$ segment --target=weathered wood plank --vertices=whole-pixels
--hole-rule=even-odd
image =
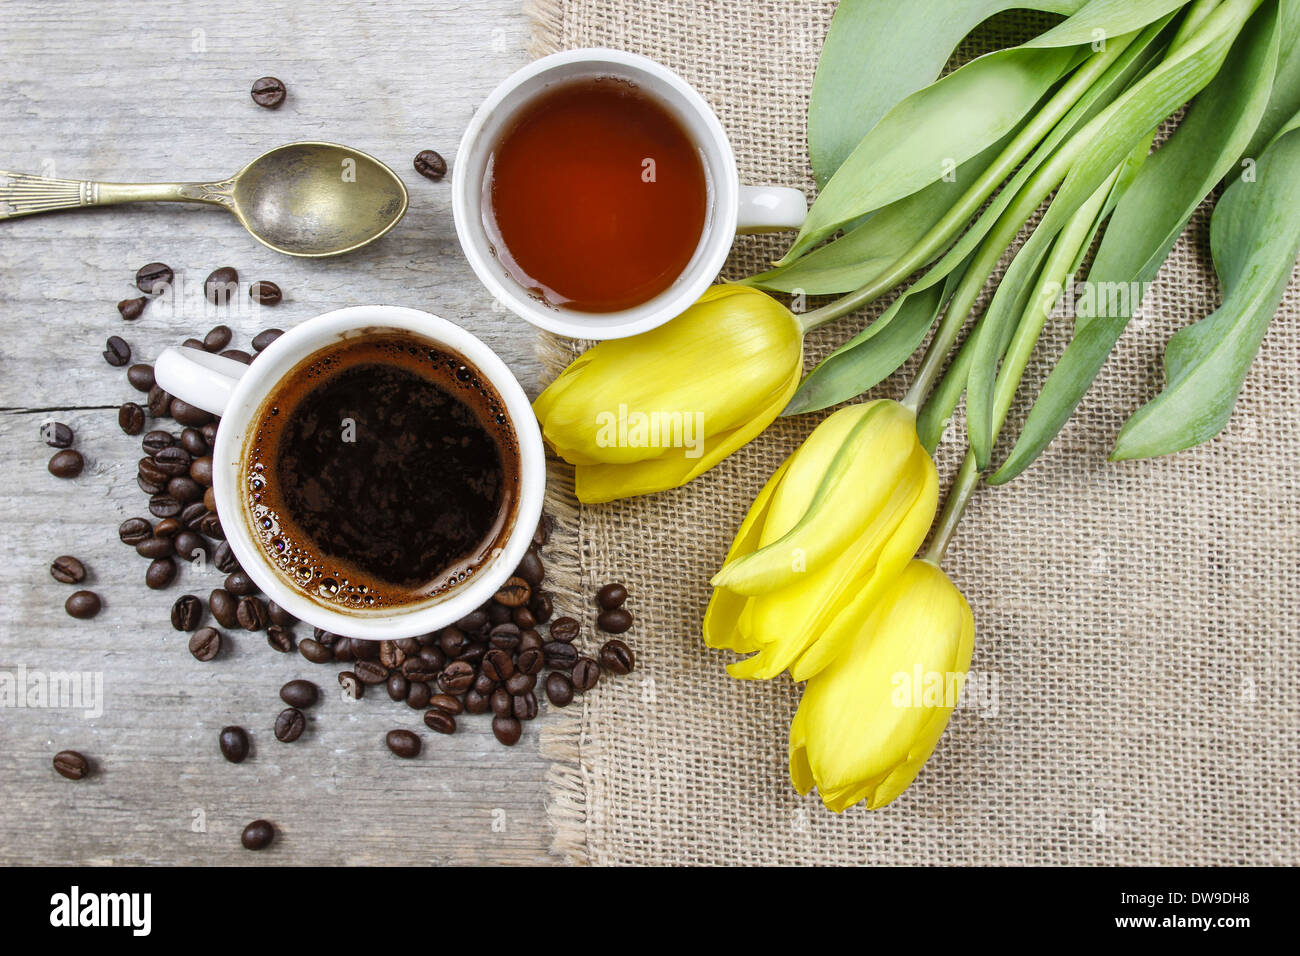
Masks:
[[[393,233],[368,250],[329,263],[292,260],[261,248],[221,211],[181,206],[129,207],[36,217],[0,224],[0,448],[0,520],[5,558],[0,564],[0,669],[92,671],[103,675],[104,714],[93,720],[60,708],[0,710],[0,863],[384,863],[551,862],[536,726],[513,751],[498,746],[483,718],[449,739],[424,731],[418,714],[380,694],[350,703],[336,695],[335,670],[271,651],[260,635],[230,634],[232,649],[210,665],[196,663],[166,618],[174,598],[218,586],[219,572],[186,568],[171,590],[153,593],[143,586],[144,562],[116,540],[116,524],[145,510],[133,476],[140,445],[116,428],[116,406],[136,394],[100,357],[106,335],[122,334],[142,361],[219,321],[192,301],[171,318],[156,308],[125,324],[115,310],[139,264],[160,258],[198,282],[214,267],[234,264],[245,279],[269,278],[283,286],[286,303],[257,317],[243,310],[229,320],[242,347],[263,324],[288,327],[323,311],[351,304],[383,303],[425,308],[466,326],[504,356],[531,392],[537,375],[531,330],[496,311],[460,255],[451,219],[449,186],[426,182],[409,167],[417,150],[434,147],[453,161],[460,132],[476,105],[499,79],[525,61],[526,24],[516,1],[271,4],[236,0],[163,6],[110,1],[76,8],[32,0],[9,0],[0,32],[0,168],[71,177],[146,181],[220,178],[271,146],[299,139],[330,139],[371,152],[398,170],[412,192],[411,212]],[[281,683],[302,675],[326,692],[302,741],[280,745],[271,733]],[[76,622],[61,609],[70,588],[51,580],[47,562],[63,552],[82,557],[106,606],[93,622]],[[50,477],[38,426],[49,417],[71,424],[89,467],[73,482]],[[51,772],[50,757],[65,746],[83,751],[100,765],[95,777],[73,785]],[[242,723],[254,736],[253,757],[231,766],[217,754],[216,732],[227,723]],[[254,856],[237,844],[241,826],[261,815],[275,821],[281,834],[273,850]],[[396,725],[422,730],[426,749],[417,761],[399,762],[384,749],[383,734]],[[247,97],[252,80],[267,73],[283,78],[291,95],[279,112],[261,111]]]

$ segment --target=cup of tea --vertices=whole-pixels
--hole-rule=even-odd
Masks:
[[[155,362],[155,380],[166,392],[221,417],[212,455],[213,490],[221,527],[240,566],[270,599],[307,624],[357,639],[397,639],[429,633],[457,621],[486,602],[515,571],[530,544],[542,510],[546,466],[540,433],[526,395],[504,363],[485,344],[454,324],[422,311],[383,305],[336,310],[305,322],[276,339],[249,365],[193,348],[168,348]]]
[[[610,49],[581,49],[546,56],[512,74],[486,99],[465,130],[453,170],[453,211],[458,237],[469,263],[488,290],[509,309],[536,326],[569,337],[597,339],[616,338],[647,331],[683,312],[716,279],[737,233],[799,228],[807,213],[804,193],[787,187],[740,185],[733,151],[717,117],[699,93],[666,67],[641,56]]]

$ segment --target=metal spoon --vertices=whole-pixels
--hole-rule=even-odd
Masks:
[[[405,185],[389,167],[363,152],[332,143],[302,142],[281,146],[259,156],[229,179],[210,183],[136,184],[64,180],[0,171],[9,184],[0,184],[0,220],[36,213],[91,206],[147,201],[171,201],[219,205],[232,212],[253,237],[273,250],[299,257],[323,257],[348,252],[370,243],[391,229],[405,214],[409,201]]]

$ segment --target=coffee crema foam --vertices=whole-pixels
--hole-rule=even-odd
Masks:
[[[246,524],[267,559],[296,589],[318,603],[335,609],[380,610],[420,603],[463,584],[500,552],[514,523],[519,494],[519,442],[498,392],[466,358],[406,332],[377,332],[328,346],[301,361],[262,403],[246,442],[240,472]]]

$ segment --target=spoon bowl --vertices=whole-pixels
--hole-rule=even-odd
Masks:
[[[144,201],[170,201],[219,205],[232,212],[255,239],[277,252],[300,257],[325,257],[349,252],[373,242],[396,225],[408,209],[409,197],[402,180],[384,163],[358,150],[327,142],[300,142],[278,147],[262,154],[229,179],[213,182],[143,184],[64,180],[0,171],[0,208],[0,220],[42,212]]]
[[[314,257],[334,255],[356,249],[384,235],[403,217],[409,202],[405,185],[390,168],[368,155],[340,145],[320,142],[302,142],[279,147],[256,158],[234,177],[231,193],[234,213],[253,236],[273,250],[295,256]]]

